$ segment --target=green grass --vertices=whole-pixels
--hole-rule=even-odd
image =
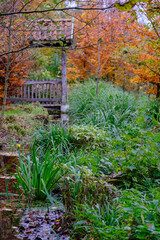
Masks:
[[[88,82],[73,89],[69,97],[70,105],[70,115],[72,123],[76,124],[91,125],[101,128],[109,132],[110,135],[116,135],[123,131],[128,126],[134,126],[140,111],[142,103],[140,100],[136,100],[136,96],[135,95],[124,92],[120,89],[112,85],[104,83],[100,83],[99,88],[99,95],[100,96],[96,97],[96,92],[95,90],[96,86],[94,82]],[[147,101],[144,98],[145,106]]]
[[[46,110],[42,107],[41,106],[39,103],[31,104],[27,104],[28,103],[24,104],[20,104],[10,105],[6,106],[6,109],[4,115],[7,116],[14,115],[14,116],[18,115],[25,116],[26,114],[28,115],[32,115],[45,114],[46,112]]]
[[[159,143],[160,145],[160,132],[156,132],[158,133],[154,133],[153,137],[153,141]]]
[[[34,143],[36,147],[37,151],[41,156],[46,154],[46,153],[49,149],[52,153],[53,152],[58,155],[60,154],[65,156],[66,155],[69,153],[71,148],[73,149],[74,136],[71,135],[69,131],[59,124],[57,125],[47,124],[49,125],[45,126],[37,127],[36,131],[34,133],[35,141]]]

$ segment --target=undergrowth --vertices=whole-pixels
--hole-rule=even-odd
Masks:
[[[34,169],[32,174],[36,176],[38,169],[32,167],[38,162],[40,169],[43,164],[49,164],[45,157],[48,152],[51,163],[54,158],[53,170],[59,169],[57,175],[55,185],[51,187],[53,191],[57,190],[65,208],[64,224],[71,230],[72,239],[80,239],[115,240],[124,239],[135,240],[139,239],[156,240],[160,239],[160,196],[159,192],[160,174],[160,167],[159,132],[160,128],[159,117],[159,103],[155,100],[149,100],[145,97],[141,97],[137,100],[133,94],[125,93],[114,86],[104,83],[100,83],[99,88],[99,96],[96,98],[95,82],[90,82],[77,87],[71,91],[70,98],[70,108],[71,124],[67,129],[59,125],[54,125],[42,126],[36,130],[35,137],[35,155],[32,161],[27,159],[28,169]],[[40,190],[42,196],[49,199],[48,193],[52,190],[41,183],[42,190]],[[23,158],[18,173],[24,180],[24,165]],[[36,193],[37,187],[31,181],[32,193]],[[46,167],[46,176],[50,175],[51,169]],[[43,175],[43,171],[39,173]]]
[[[20,104],[10,105],[6,106],[6,109],[3,121],[2,128],[0,131],[0,145],[5,148],[7,147],[10,151],[15,151],[16,149],[17,144],[21,144],[21,148],[28,148],[32,139],[32,135],[36,128],[36,126],[42,126],[48,122],[48,113],[46,109],[42,107],[39,103],[34,103],[36,104]]]

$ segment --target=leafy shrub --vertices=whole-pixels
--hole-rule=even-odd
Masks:
[[[132,190],[127,190],[122,192],[122,197],[120,200],[121,204],[119,209],[119,213],[121,217],[121,224],[129,231],[130,239],[137,239],[158,240],[160,236],[160,227],[159,229],[160,221],[160,214],[159,210],[160,204],[160,199],[154,199],[152,195],[152,199],[149,199],[145,194],[140,192],[135,189],[130,189]]]
[[[99,129],[94,126],[88,126],[84,125],[76,126],[78,125],[74,125],[70,127],[69,130],[71,134],[74,138],[76,140],[74,140],[77,146],[85,146],[86,148],[86,144],[95,148],[97,146],[103,146],[107,144],[107,133],[104,131]]]
[[[112,201],[112,198],[116,196],[117,192],[116,188],[105,180],[101,178],[95,177],[91,170],[86,167],[81,167],[75,163],[75,166],[70,166],[69,170],[66,175],[64,175],[61,182],[62,182],[62,192],[63,200],[65,207],[67,210],[74,209],[77,205],[86,203],[90,205],[95,205],[98,203],[102,205],[105,203],[107,197],[108,201]]]
[[[66,165],[70,167],[70,166],[74,167],[75,165],[75,158],[76,160],[76,164],[80,167],[86,167],[86,168],[91,170],[93,174],[93,175],[98,176],[111,174],[113,171],[113,167],[111,166],[112,164],[109,158],[108,157],[107,158],[109,149],[107,150],[105,146],[103,149],[98,147],[94,148],[91,147],[91,148],[86,145],[86,149],[83,145],[83,148],[75,148],[75,150],[70,153],[67,157],[65,155],[64,158],[66,158],[61,161],[62,157],[61,155],[59,161],[60,163],[60,161],[66,164]]]
[[[158,99],[152,99],[151,101],[150,99],[148,106],[147,111],[149,115],[153,116],[156,121],[160,122],[160,100]]]
[[[160,170],[159,165],[160,153],[157,144],[153,142],[152,137],[153,133],[148,132],[146,133],[142,133],[140,137],[132,138],[128,135],[124,135],[120,138],[111,140],[111,144],[112,148],[108,154],[109,161],[112,163],[111,166],[114,171],[123,173],[123,177],[125,174],[125,183],[127,187],[138,187],[142,186],[147,187],[151,184],[156,183],[160,177]]]
[[[157,143],[158,143],[159,148],[160,146],[160,132],[156,132],[158,133],[154,133],[153,137],[153,141]]]
[[[160,200],[159,189],[151,190],[153,195],[149,197],[145,194],[140,192],[135,189],[127,190],[122,192],[119,198],[115,199],[112,204],[107,202],[102,206],[98,204],[92,207],[86,204],[84,205],[78,206],[75,212],[76,218],[76,222],[74,226],[73,234],[75,238],[77,237],[92,239],[92,238],[97,239],[104,240],[102,239],[111,240],[127,239],[136,240],[141,239],[154,240],[158,240],[160,237],[160,213],[159,209],[160,205]]]

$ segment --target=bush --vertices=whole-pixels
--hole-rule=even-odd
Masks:
[[[117,193],[117,189],[113,185],[108,183],[107,181],[102,178],[98,177],[95,177],[91,170],[88,167],[80,166],[75,162],[75,166],[70,166],[68,169],[67,175],[64,175],[61,182],[62,182],[62,194],[63,200],[65,207],[66,210],[69,210],[74,209],[81,204],[87,204],[90,206],[95,206],[100,203],[102,207],[105,204],[106,198],[111,202],[114,197],[115,197]]]
[[[91,238],[103,240],[103,239],[110,240],[128,239],[133,240],[143,239],[152,240],[158,240],[160,237],[160,212],[159,214],[160,200],[159,189],[150,189],[153,194],[151,198],[145,194],[133,189],[129,190],[126,190],[122,192],[120,197],[114,200],[115,201],[111,204],[107,202],[102,206],[98,204],[92,207],[86,204],[79,206],[75,212],[76,217],[76,221],[73,232],[74,237],[81,237],[81,239]]]
[[[153,133],[149,132],[143,132],[143,130],[139,136],[134,138],[126,134],[116,139],[112,139],[110,142],[110,149],[108,152],[108,160],[111,164],[110,167],[113,171],[117,173],[119,172],[123,173],[123,178],[121,179],[127,188],[134,187],[144,189],[142,188],[147,188],[151,185],[156,183],[160,177],[160,173],[159,164],[160,154],[159,149],[157,143],[152,141]]]
[[[81,206],[75,211],[76,219],[77,217],[75,225],[74,223],[73,235],[75,238],[79,237],[79,239],[92,239],[109,240],[114,239],[112,240],[126,239],[126,234],[124,230],[120,228],[119,216],[118,215],[118,210],[115,205],[111,205],[110,203],[106,201],[103,207],[99,204],[95,206],[90,206],[86,204]]]
[[[76,144],[77,148],[78,146],[83,147],[89,146],[93,148],[98,147],[96,146],[102,147],[106,145],[107,145],[107,133],[104,131],[99,129],[94,126],[80,125],[81,126],[74,125],[69,128],[70,135],[71,134],[74,138],[74,143]]]
[[[160,100],[158,99],[152,99],[151,101],[150,99],[148,106],[147,111],[150,116],[154,116],[152,117],[158,122],[160,122]]]

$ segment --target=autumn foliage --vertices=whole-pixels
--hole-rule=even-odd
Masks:
[[[4,94],[4,88],[6,75],[8,79],[8,90],[6,95],[11,96],[19,92],[17,87],[22,86],[25,79],[28,75],[31,65],[29,58],[30,54],[29,50],[27,51],[20,51],[28,45],[27,38],[29,33],[22,31],[22,26],[24,26],[26,21],[24,17],[20,16],[12,16],[12,15],[1,19],[3,24],[0,24],[0,32],[1,30],[0,39],[0,95],[0,103],[2,103]],[[22,2],[17,0],[9,3],[1,4],[1,9],[3,12],[8,11],[6,12],[14,11],[18,10],[21,6]]]
[[[154,29],[149,28],[145,28],[142,24],[137,24],[135,27],[137,37],[138,35],[139,37],[136,41],[132,41],[132,42],[133,43],[127,44],[127,51],[125,59],[126,68],[135,73],[135,77],[131,81],[139,84],[143,85],[147,83],[148,87],[148,93],[150,93],[155,94],[158,98],[160,95],[160,39],[156,33]],[[159,20],[157,17],[156,22],[160,21],[160,17]]]
[[[68,73],[68,77],[69,81],[86,80],[91,75],[97,77],[97,73],[102,79],[109,80],[119,85],[124,89],[135,90],[141,87],[149,93],[153,93],[159,96],[158,89],[160,82],[160,60],[159,62],[160,52],[159,37],[156,32],[159,21],[160,20],[158,16],[154,17],[152,12],[152,24],[150,24],[149,12],[147,22],[138,21],[137,17],[135,17],[135,10],[131,13],[122,12],[118,10],[112,9],[106,13],[99,11],[86,11],[76,16],[75,25],[75,31],[76,45],[75,49],[69,52]]]
[[[108,20],[103,12],[99,13],[98,11],[89,11],[81,14],[76,17],[80,20],[75,22],[75,27],[76,49],[75,49],[69,53],[69,66],[68,75],[69,80],[75,80],[79,78],[84,80],[91,74],[96,75],[99,70],[100,77],[105,77],[108,75],[112,75],[114,68],[114,66],[111,61],[111,57],[116,47],[116,39],[114,34],[110,31],[113,25],[113,23],[108,24]]]
[[[25,80],[25,79],[28,75],[30,67],[30,63],[29,60],[26,60],[26,56],[28,58],[27,54],[23,53],[18,53],[20,54],[11,54],[10,59],[11,62],[9,70],[9,74],[8,91],[8,96],[11,96],[20,93],[19,87],[22,86]],[[0,58],[0,103],[2,103],[3,96],[4,92],[4,85],[6,73],[7,57],[8,56],[4,56]]]

